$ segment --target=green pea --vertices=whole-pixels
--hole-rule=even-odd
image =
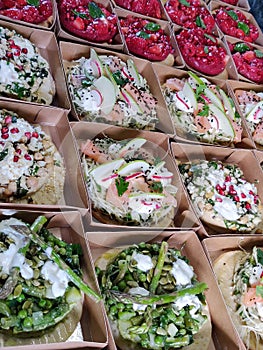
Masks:
[[[52,308],[53,305],[51,301],[50,300],[46,300],[46,308],[48,309]]]
[[[118,284],[119,291],[120,290],[124,290],[126,287],[126,282],[123,280],[121,280]]]
[[[23,309],[18,312],[18,317],[22,319],[25,319],[27,316],[27,311]]]
[[[147,280],[147,276],[145,274],[141,274],[139,275],[139,279],[141,282],[145,282]]]
[[[26,328],[31,328],[33,323],[32,320],[32,318],[30,317],[26,317],[23,321],[23,327]]]
[[[110,314],[114,315],[115,314],[116,314],[118,310],[117,311],[117,307],[118,306],[114,305],[110,307]]]
[[[162,346],[164,341],[164,337],[160,335],[157,335],[154,339],[155,344],[156,344],[160,346]]]
[[[19,303],[25,300],[25,296],[22,292],[16,299]]]
[[[45,307],[47,302],[45,299],[41,299],[38,304],[40,307]]]

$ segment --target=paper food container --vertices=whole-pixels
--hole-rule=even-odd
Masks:
[[[102,235],[92,232],[88,232],[88,238],[94,263],[101,254],[112,248],[118,247],[119,248],[142,242],[159,242],[166,240],[171,248],[179,249],[182,253],[182,255],[187,257],[193,267],[199,281],[207,283],[209,289],[205,292],[207,302],[209,306],[212,323],[212,338],[208,350],[222,349],[231,350],[239,349],[238,344],[238,338],[235,330],[231,322],[221,295],[216,283],[213,273],[203,250],[200,242],[194,232],[190,231],[173,232],[163,231],[157,236],[152,232],[145,233],[145,231],[135,233],[131,232],[129,234],[120,236],[118,232],[113,232]],[[109,332],[109,350],[117,350],[113,340],[111,332]]]
[[[236,5],[235,6],[242,9],[242,10],[249,11],[250,9],[249,1],[247,0],[238,0]],[[205,0],[208,5],[209,3],[209,7],[210,7],[211,1],[212,0]],[[222,2],[226,5],[231,5],[229,4],[225,1],[222,0]]]
[[[24,349],[41,350],[48,349],[52,350],[63,349],[100,349],[105,348],[108,339],[105,322],[104,311],[104,307],[101,301],[97,303],[85,294],[83,302],[83,310],[81,319],[75,332],[67,341],[60,343],[56,343],[33,345],[26,345],[20,346],[16,343],[12,344],[11,340],[4,349]],[[83,254],[81,258],[81,264],[83,275],[83,281],[89,285],[94,291],[99,292],[97,285],[95,274],[89,247],[86,241],[80,214],[76,211],[68,211],[68,213],[36,211],[13,211],[12,217],[15,217],[31,224],[40,215],[46,216],[48,220],[47,228],[56,236],[64,240],[69,243],[73,243],[80,244]],[[10,219],[10,211],[0,210],[0,216],[1,220]]]
[[[195,228],[199,227],[199,223],[197,220],[190,207],[186,194],[183,189],[178,171],[168,150],[168,140],[167,136],[163,134],[144,131],[139,131],[116,127],[98,123],[76,122],[71,124],[72,130],[78,146],[88,139],[92,139],[99,137],[107,136],[113,139],[119,140],[130,139],[137,137],[144,137],[148,142],[143,147],[148,150],[155,156],[165,161],[165,167],[174,174],[172,182],[178,189],[176,196],[177,202],[178,204],[174,218],[173,226],[181,228]],[[112,224],[107,224],[100,221],[94,217],[94,207],[91,211],[90,226],[89,230],[112,230],[118,228],[122,231],[143,229],[142,228],[141,226],[132,226],[120,225],[112,220]],[[142,227],[147,230],[152,229],[153,228],[147,227]],[[101,220],[105,220],[106,218],[101,217]],[[90,202],[90,208],[93,206]],[[155,229],[159,230],[160,226]],[[109,222],[108,218],[105,222]]]
[[[55,29],[56,20],[57,12],[56,14],[55,0],[51,0],[53,11],[51,18],[48,18],[45,22],[38,24],[27,22],[21,20],[13,19],[10,17],[2,15],[0,15],[0,20],[2,20],[10,22],[15,24],[24,25],[33,28],[40,29],[44,29],[48,31],[54,31]],[[12,8],[16,8],[15,4]]]
[[[162,91],[162,86],[166,81],[166,80],[171,78],[184,79],[188,79],[189,75],[186,70],[181,70],[173,68],[167,67],[165,70],[162,65],[154,64],[153,65],[154,70],[160,84],[160,88]],[[180,142],[185,142],[202,144],[206,143],[198,141],[194,135],[187,134],[176,122],[176,121],[173,117],[171,111],[170,113],[171,119],[173,123],[175,130],[174,139]],[[243,127],[241,142],[234,144],[233,143],[227,146],[229,147],[242,148],[254,148],[254,143],[250,140],[250,135],[247,130],[246,123],[245,125],[242,119],[242,129]],[[225,81],[211,77],[208,79],[211,83],[215,84],[224,90],[228,95],[228,87]],[[198,76],[202,77],[199,73]],[[233,97],[230,94],[229,97]]]
[[[136,18],[150,20],[148,21],[153,22],[160,25],[161,29],[163,29],[164,33],[170,38],[171,45],[174,50],[173,57],[174,55],[174,62],[173,66],[177,67],[178,68],[183,68],[184,64],[180,51],[176,42],[172,34],[172,31],[169,22],[164,20],[153,19],[153,18],[145,16],[126,10],[120,8],[116,8],[115,11],[118,16],[119,20],[124,19],[128,16],[132,16]],[[121,31],[121,27],[120,25],[120,30],[124,44],[124,52],[132,56],[134,56],[139,57],[139,56],[133,53],[128,49],[123,32]],[[163,64],[166,66],[165,62],[160,61],[159,63]],[[147,59],[144,57],[140,57],[145,59]],[[153,62],[155,61],[150,61]]]
[[[239,42],[250,45],[252,48],[258,50],[263,54],[263,50],[262,46],[257,45],[244,42],[244,41],[225,35],[223,39],[224,42],[226,47],[227,47],[228,54],[232,56],[228,43],[233,44],[239,43]],[[238,80],[248,82],[255,84],[255,82],[238,73],[236,66],[234,62],[233,58],[232,58],[234,66],[233,68],[236,72],[237,76],[236,78],[232,77],[229,78],[233,80]]]
[[[152,65],[147,61],[134,57],[132,58],[137,68],[139,73],[146,79],[149,86],[152,94],[157,100],[157,104],[156,108],[157,112],[157,116],[159,120],[156,126],[156,130],[169,134],[173,134],[173,128],[171,120],[164,100],[156,79],[153,72]],[[61,52],[64,64],[64,68],[66,71],[66,66],[72,61],[83,57],[90,58],[90,47],[78,44],[70,43],[61,41],[60,46]],[[112,55],[118,57],[125,62],[132,57],[130,56],[102,49],[96,49],[96,53],[99,55]],[[80,119],[72,102],[72,116],[76,119]]]
[[[174,22],[173,21],[169,15],[167,11],[165,5],[170,1],[168,0],[164,0],[163,3],[164,8],[167,16],[169,20],[172,24],[174,27],[174,32],[177,32],[180,28],[184,28],[188,29],[186,27],[182,26],[179,25]],[[221,34],[218,29],[217,25],[215,23],[213,30],[212,29],[212,34],[218,37],[222,35]],[[200,6],[204,7],[211,15],[212,17],[212,15],[210,11],[209,7],[205,1],[199,0]],[[177,12],[176,7],[177,6],[175,3],[174,8],[174,12]]]
[[[246,17],[247,20],[257,28],[259,33],[259,37],[257,39],[254,43],[254,44],[259,45],[263,45],[263,35],[261,30],[257,22],[252,14],[247,12],[247,11],[240,9],[242,8],[237,8],[236,6],[232,6],[222,1],[216,0],[217,1],[213,0],[210,3],[210,9],[213,15],[214,15],[216,10],[222,7],[227,8],[234,10],[236,9],[237,10]],[[221,36],[225,35],[218,25],[217,27],[221,35]],[[226,34],[229,36],[232,36],[230,35]]]
[[[258,161],[251,150],[239,149],[233,149],[220,147],[195,145],[171,142],[171,151],[177,163],[190,162],[197,160],[209,160],[207,161],[217,160],[221,161],[225,164],[236,164],[243,171],[245,179],[256,186],[259,199],[262,203],[263,193],[261,184],[263,180],[263,173]],[[223,235],[237,233],[238,235],[238,231],[232,231],[210,225],[208,226],[207,222],[203,222],[203,223],[208,235],[217,235],[221,234]],[[199,209],[194,206],[194,211],[201,221],[201,214]],[[260,224],[253,233],[262,233],[262,224]]]
[[[123,50],[123,43],[119,30],[119,24],[117,19],[117,24],[118,30],[111,43],[103,42],[102,43],[98,42],[92,42],[77,36],[72,33],[68,32],[63,26],[60,21],[60,19],[58,10],[58,6],[56,3],[57,19],[57,30],[56,30],[58,38],[64,40],[69,40],[68,41],[81,43],[87,45],[95,46],[111,50],[115,50],[119,51]],[[102,0],[96,0],[96,3],[102,4],[109,11],[114,13],[112,5],[110,1],[108,0],[104,1]]]
[[[0,26],[5,28],[9,28],[10,30],[14,30],[30,41],[39,49],[39,53],[48,61],[50,67],[50,71],[55,83],[56,93],[52,105],[58,107],[68,110],[70,109],[70,103],[68,98],[66,85],[65,78],[63,73],[61,60],[60,58],[58,45],[54,33],[47,31],[20,25],[0,20]],[[28,104],[37,104],[32,102],[23,101],[23,103]],[[18,100],[8,98],[9,101],[14,100]]]
[[[252,91],[253,91],[257,93],[259,92],[263,93],[263,89],[262,85],[253,84],[248,82],[230,80],[226,82],[229,88],[229,92],[233,98],[236,102],[236,106],[240,109],[239,107],[238,100],[235,94],[237,90]],[[243,119],[245,124],[247,125],[247,129],[251,139],[254,145],[254,148],[261,149],[262,149],[262,146],[254,141],[253,138],[253,131],[249,129],[248,123],[246,121],[245,114],[240,110],[241,115],[243,115]]]
[[[247,251],[251,251],[254,246],[263,248],[263,244],[262,235],[257,235],[243,236],[237,235],[239,236],[215,237],[211,237],[202,241],[202,244],[208,258],[213,269],[214,261],[222,254],[228,252],[239,250]],[[240,338],[239,342],[240,344],[240,349],[245,350],[247,348]],[[229,313],[229,314],[231,318],[231,313]],[[228,277],[231,278],[231,276]]]
[[[215,75],[212,77],[223,80],[232,79],[236,80],[237,78],[237,74],[234,68],[234,63],[232,59],[231,55],[229,55],[226,45],[220,38],[217,38],[218,44],[218,46],[224,48],[226,52],[229,57],[225,68],[224,71],[217,75]],[[197,74],[200,74],[200,72],[189,66],[185,61],[185,68],[187,70],[191,70]],[[177,40],[176,37],[181,32],[175,29],[174,32],[175,40]],[[211,78],[211,75],[207,75],[204,74],[202,75],[208,79]],[[181,55],[183,59],[184,60],[184,58],[182,53],[181,51]],[[180,51],[180,46],[179,49]]]
[[[163,20],[168,21],[168,19],[165,11],[163,6],[163,2],[160,0],[158,0],[158,2],[160,6],[161,13],[161,17],[160,20]],[[128,8],[125,8],[120,5],[118,5],[116,1],[112,0],[111,0],[116,10],[117,9],[123,9],[127,10],[131,12],[133,12],[133,13],[136,17],[139,12],[135,12],[127,9]],[[151,16],[147,16],[150,17],[155,20],[156,18]],[[148,2],[147,5],[148,6],[149,6]]]
[[[60,201],[55,205],[18,204],[8,203],[1,203],[0,207],[14,208],[27,208],[27,210],[31,210],[35,208],[46,208],[46,210],[56,210],[65,208],[65,206],[70,207],[77,207],[84,210],[88,208],[85,186],[80,175],[81,172],[75,147],[67,116],[67,112],[65,110],[53,107],[44,107],[37,105],[30,105],[22,103],[10,101],[0,101],[0,108],[10,110],[15,112],[26,120],[33,124],[38,124],[51,138],[62,157],[64,162],[65,174],[65,179],[63,195]]]

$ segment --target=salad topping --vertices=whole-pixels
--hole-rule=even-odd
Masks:
[[[174,215],[174,210],[177,206],[175,195],[178,189],[172,184],[173,174],[165,168],[165,162],[154,158],[143,150],[142,146],[146,143],[145,139],[139,138],[131,140],[117,141],[107,138],[86,141],[81,147],[82,155],[82,163],[90,199],[91,199],[94,209],[100,210],[108,216],[115,219],[122,224],[148,226],[161,225],[162,221],[169,222],[168,227],[171,223]]]
[[[257,228],[262,219],[261,204],[257,192],[256,186],[245,179],[242,171],[237,165],[225,164],[219,161],[201,161],[194,163],[182,163],[179,167],[181,173],[188,192],[196,208],[202,217],[206,212],[211,213],[211,217],[215,220],[215,224],[220,221],[225,228],[236,231],[252,231]]]

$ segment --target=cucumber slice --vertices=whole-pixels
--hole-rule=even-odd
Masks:
[[[257,124],[262,120],[263,116],[263,100],[262,100],[258,102],[249,113],[245,116],[246,120],[250,121],[256,124]]]
[[[127,62],[128,71],[129,71],[131,75],[134,80],[135,84],[139,87],[145,87],[144,81],[142,77],[139,73],[136,66],[135,65],[133,61],[134,60],[128,59]]]
[[[111,81],[107,78],[105,76],[101,76],[93,82],[94,87],[101,93],[102,99],[103,99],[101,104],[100,107],[103,113],[108,114],[111,112],[116,102],[116,93],[115,88]]]
[[[230,121],[224,112],[214,104],[209,104],[209,109],[212,113],[214,118],[216,119],[218,127],[217,128],[221,130],[224,134],[225,135],[232,139],[234,139],[235,135],[235,132],[232,125]]]

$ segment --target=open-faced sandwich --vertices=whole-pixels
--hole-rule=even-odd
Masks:
[[[199,27],[203,29],[208,33],[212,33],[212,32],[215,27],[215,21],[212,15],[200,0],[169,0],[165,2],[164,6],[171,20],[176,24],[185,28],[193,29]]]
[[[91,49],[89,58],[82,57],[75,61],[64,63],[67,67],[67,78],[70,95],[76,111],[79,117],[88,121],[101,122],[127,127],[142,129],[155,129],[155,125],[157,121],[157,112],[156,108],[157,102],[156,98],[151,93],[150,88],[145,78],[139,73],[133,59],[128,59],[126,63],[117,56],[109,55],[98,55],[94,49]]]
[[[169,110],[178,135],[183,137],[187,135],[203,142],[227,145],[234,143],[241,142],[242,130],[241,119],[235,108],[233,101],[220,87],[210,82],[205,78],[199,77],[192,72],[188,72],[189,76],[187,79],[179,79],[175,77],[168,78],[161,87]]]
[[[184,182],[193,204],[201,219],[206,224],[214,228],[216,232],[255,232],[262,220],[262,205],[258,195],[256,186],[245,179],[243,172],[236,164],[225,164],[220,161],[211,160],[211,161],[202,160],[179,164],[179,168]]]
[[[114,0],[117,5],[126,9],[133,12],[142,14],[146,16],[152,17],[160,19],[162,16],[162,12],[161,5],[159,1],[160,0]]]
[[[55,92],[55,84],[50,72],[48,62],[40,55],[36,46],[14,30],[2,27],[0,27],[0,96],[9,97],[37,103],[51,105]]]
[[[121,249],[112,249],[103,254],[95,263],[99,282],[110,324],[116,344],[121,350],[140,349],[149,349],[162,350],[166,349],[207,350],[211,338],[211,324],[208,307],[205,301],[205,291],[207,285],[198,281],[195,273],[187,258],[181,254],[179,250],[169,247],[167,242],[160,243],[142,243]]]
[[[112,223],[124,225],[157,226],[164,227],[172,226],[176,207],[177,209],[177,201],[175,197],[178,188],[172,184],[173,180],[173,173],[167,170],[165,162],[157,156],[153,157],[147,149],[146,139],[142,138],[129,139],[118,141],[108,138],[97,139],[85,141],[81,146],[82,158],[82,165],[87,186],[89,197],[92,202],[93,212],[93,216],[103,223]]]
[[[36,24],[45,27],[51,27],[53,20],[53,6],[51,0],[34,0],[36,1],[28,0],[1,0],[0,5],[0,15],[6,16],[14,20],[17,20],[33,24]]]
[[[230,314],[238,332],[242,339],[247,349],[252,350],[263,350],[263,331],[262,327],[263,321],[263,316],[262,312],[263,304],[263,253],[262,248],[254,246],[251,252],[247,252],[243,250],[228,251],[219,256],[214,263],[214,270],[216,274],[218,282]]]
[[[234,93],[236,98],[238,101],[241,111],[245,118],[253,139],[258,145],[263,145],[263,92],[259,92],[251,90],[236,89]]]
[[[231,52],[236,68],[239,74],[253,82],[259,84],[263,84],[263,51],[252,45],[248,43],[242,42],[238,42],[236,43],[228,43],[229,48]]]
[[[255,42],[259,36],[259,31],[257,27],[252,23],[247,18],[243,12],[236,8],[228,7],[221,6],[214,11],[214,16],[217,24],[224,34],[231,36],[236,37],[241,40],[249,42]]]
[[[120,18],[120,25],[122,33],[124,36],[126,44],[130,53],[140,57],[145,58],[151,61],[155,61],[169,66],[173,66],[174,62],[174,50],[170,39],[170,35],[165,33],[165,32],[161,27],[161,25],[148,19],[129,15],[124,18]]]
[[[117,32],[117,16],[109,10],[101,3],[89,0],[58,0],[58,11],[61,24],[66,30],[76,36],[87,40],[93,42],[103,43],[104,42],[111,43]]]
[[[226,70],[226,66],[229,59],[226,50],[223,45],[217,37],[212,34],[208,34],[201,27],[193,29],[183,29],[180,33],[176,35],[176,40],[184,60],[189,67],[197,71],[210,76],[217,76],[221,74],[225,78],[227,77]]]
[[[35,204],[57,204],[63,193],[65,171],[62,158],[50,137],[38,126],[31,125],[30,123],[13,112],[8,110],[2,109],[0,112],[0,166],[1,170],[0,175],[0,201],[5,202]]]
[[[82,281],[79,256],[81,249],[79,244],[67,243],[54,236],[50,231],[43,226],[47,219],[43,216],[39,216],[32,224],[26,223],[14,217],[0,222],[1,245],[0,250],[0,303],[1,307],[0,320],[0,335],[1,345],[25,345],[50,343],[66,341],[76,328],[82,314],[83,291],[95,300],[101,300],[98,295]]]

